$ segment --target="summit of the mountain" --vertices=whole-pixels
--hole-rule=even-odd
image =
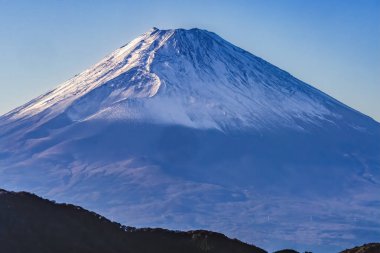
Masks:
[[[318,90],[295,78],[286,72],[226,41],[214,33],[199,29],[183,29],[161,30],[153,28],[116,50],[95,65],[65,82],[55,89],[10,112],[1,119],[6,122],[15,121],[34,117],[41,125],[58,117],[73,122],[95,119],[116,120],[131,120],[144,122],[180,125],[197,128],[212,128],[222,130],[230,128],[241,128],[270,129],[284,126],[303,130],[304,124],[319,125],[330,122],[333,124],[345,115],[350,109]]]

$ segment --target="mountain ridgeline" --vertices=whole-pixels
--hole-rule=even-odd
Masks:
[[[230,239],[222,234],[203,230],[197,230],[185,232],[154,228],[144,228],[140,229],[124,226],[118,223],[112,222],[106,218],[77,206],[69,204],[59,204],[39,197],[33,194],[25,192],[10,192],[0,189],[0,242],[1,252],[27,253],[70,253],[74,252],[81,253],[148,253],[152,252],[161,253],[202,253],[206,252],[215,253],[265,253],[268,252],[255,246],[244,243],[236,239]],[[372,243],[341,252],[344,253],[377,253],[380,248],[380,244]],[[293,250],[275,251],[280,253],[298,253]]]
[[[203,252],[228,253],[234,252],[241,253],[265,253],[266,251],[254,246],[243,243],[235,239],[230,239],[222,234],[203,230],[183,232],[149,228],[139,229],[123,226],[95,213],[86,210],[80,207],[68,204],[58,204],[26,192],[17,193],[0,190],[0,252],[27,253],[70,253],[74,252],[83,253],[147,253],[151,252],[162,253],[199,253]]]
[[[380,238],[380,124],[369,117],[351,108],[262,59],[228,42],[214,33],[199,29],[180,29],[162,30],[153,28],[110,54],[98,63],[44,94],[0,117],[0,186],[7,189],[32,191],[43,197],[82,206],[123,224],[139,227],[163,227],[176,230],[187,230],[201,227],[257,244],[269,250],[281,248],[312,248],[321,252],[333,252]]]

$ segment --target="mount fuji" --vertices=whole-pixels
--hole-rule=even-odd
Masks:
[[[221,232],[271,250],[285,247],[330,252],[380,239],[380,124],[369,117],[349,107],[258,57],[231,44],[212,32],[198,29],[161,30],[153,28],[107,56],[97,64],[70,79],[51,91],[0,117],[0,187],[12,190],[28,190],[45,197],[83,206],[124,224],[186,230],[202,228]]]

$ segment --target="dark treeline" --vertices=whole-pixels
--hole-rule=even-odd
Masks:
[[[125,226],[107,219],[93,212],[88,211],[80,207],[68,204],[59,204],[39,197],[33,194],[25,192],[16,193],[0,190],[0,252],[25,253],[103,253],[148,253],[152,252],[159,253],[199,253],[203,252],[216,253],[265,253],[266,251],[255,246],[244,243],[236,239],[231,239],[222,234],[208,231],[200,230],[185,232],[146,228],[139,229]],[[380,253],[380,244],[367,244],[365,250],[357,248],[345,251],[343,253]],[[290,250],[282,250],[281,253],[292,253],[297,252]]]

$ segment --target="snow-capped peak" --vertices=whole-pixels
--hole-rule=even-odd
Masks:
[[[380,183],[380,124],[345,106],[332,98],[263,60],[227,42],[214,33],[198,29],[159,30],[153,28],[112,53],[95,65],[56,88],[0,118],[0,185],[13,190],[26,190],[64,202],[70,202],[93,208],[119,222],[132,222],[139,226],[152,226],[163,225],[176,229],[194,227],[212,228],[251,241],[270,242],[272,246],[293,243],[300,245],[323,245],[321,252],[326,252],[326,245],[357,242],[380,237],[379,209]],[[317,223],[308,217],[316,217]]]
[[[17,109],[3,116],[12,120],[40,116],[44,122],[64,113],[73,121],[81,121],[95,118],[121,120],[125,119],[142,120],[156,123],[177,124],[199,128],[214,128],[221,129],[233,127],[249,127],[256,128],[282,126],[301,128],[296,122],[301,121],[315,124],[330,117],[335,116],[337,112],[331,110],[330,105],[341,105],[326,95],[265,61],[229,43],[213,33],[199,29],[186,29],[163,30],[153,28],[112,53],[95,65],[62,84],[57,88]]]

